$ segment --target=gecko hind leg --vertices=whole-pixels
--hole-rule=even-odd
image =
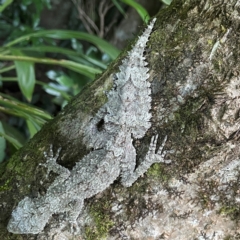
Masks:
[[[80,233],[79,232],[80,230],[78,224],[77,219],[80,214],[84,204],[83,201],[84,200],[76,199],[69,203],[67,208],[70,210],[66,213],[68,213],[67,220],[69,222],[70,226],[70,232],[74,234]]]
[[[157,152],[156,151],[157,145],[158,135],[156,135],[151,138],[150,146],[149,144],[149,149],[144,159],[141,163],[135,170],[134,172],[129,172],[127,176],[126,171],[125,174],[124,178],[122,178],[121,182],[124,186],[128,187],[130,186],[141,176],[149,169],[152,164],[157,163],[171,163],[171,160],[164,160],[165,156],[168,151],[163,151],[163,149],[167,140],[167,135],[164,139],[162,143]]]

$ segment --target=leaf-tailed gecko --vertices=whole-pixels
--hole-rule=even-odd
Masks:
[[[157,152],[156,147],[158,136],[153,136],[147,153],[140,165],[136,169],[136,151],[132,143],[133,139],[139,139],[143,137],[151,126],[151,85],[148,80],[149,76],[148,72],[147,63],[145,60],[144,51],[149,37],[152,31],[156,19],[153,19],[138,40],[133,48],[122,62],[118,72],[115,77],[113,87],[107,94],[108,100],[98,111],[84,131],[84,139],[94,150],[82,158],[71,171],[63,167],[56,163],[60,150],[60,148],[54,157],[51,145],[49,154],[43,152],[47,160],[44,165],[49,170],[59,174],[47,191],[44,196],[40,196],[34,199],[27,197],[20,201],[17,207],[13,210],[12,215],[7,227],[8,231],[17,234],[25,234],[29,233],[36,234],[40,233],[54,213],[68,212],[68,222],[74,224],[83,207],[84,200],[91,197],[104,190],[108,187],[120,176],[122,184],[127,187],[132,185],[136,181],[138,177],[145,173],[153,163],[163,162],[168,163],[164,158],[166,152],[162,151],[166,140],[166,137]],[[100,121],[102,125],[100,130],[98,127]]]

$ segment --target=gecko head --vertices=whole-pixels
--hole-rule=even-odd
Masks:
[[[36,234],[42,231],[47,222],[49,218],[49,214],[45,213],[36,207],[35,203],[29,197],[25,197],[22,201],[20,201],[17,207],[13,210],[10,221],[9,222],[7,227],[8,231],[17,234],[30,234],[28,233]]]

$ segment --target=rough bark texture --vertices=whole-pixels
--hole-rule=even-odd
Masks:
[[[239,217],[240,213],[240,197],[239,180],[240,176],[239,124],[240,85],[239,68],[239,44],[240,0],[201,0],[175,0],[169,8],[160,12],[146,52],[148,59],[151,76],[149,80],[152,85],[152,127],[144,138],[134,143],[139,158],[145,155],[151,136],[157,132],[161,137],[168,135],[168,140],[165,148],[172,151],[169,157],[172,161],[171,165],[156,164],[130,188],[123,188],[118,181],[102,193],[85,202],[84,220],[86,224],[83,235],[72,237],[66,229],[57,235],[53,226],[59,216],[54,216],[51,222],[51,229],[47,226],[44,233],[37,235],[12,235],[7,232],[6,226],[12,210],[25,195],[33,197],[44,193],[54,178],[55,174],[50,174],[50,179],[45,178],[45,170],[37,165],[43,161],[43,151],[48,149],[50,143],[54,148],[63,147],[62,165],[70,168],[79,160],[90,151],[82,142],[84,128],[92,115],[107,101],[103,91],[112,87],[111,73],[116,72],[124,54],[98,79],[70,102],[68,106],[52,121],[46,125],[26,146],[16,153],[10,161],[1,165],[0,196],[0,239],[100,239],[104,236],[108,239],[240,239]]]

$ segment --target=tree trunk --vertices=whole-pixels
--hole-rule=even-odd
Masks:
[[[239,127],[240,86],[239,67],[239,46],[240,0],[200,0],[176,0],[166,9],[160,11],[147,45],[146,54],[150,76],[148,80],[151,84],[152,110],[151,127],[141,139],[134,139],[133,144],[136,150],[138,165],[146,154],[152,136],[158,134],[161,140],[167,135],[167,140],[164,147],[168,152],[166,159],[172,159],[170,164],[158,163],[153,165],[145,175],[141,177],[129,188],[123,187],[118,179],[104,191],[84,201],[84,209],[78,221],[82,233],[72,236],[65,222],[65,213],[55,213],[42,232],[38,234],[13,234],[8,232],[6,227],[13,210],[24,197],[37,198],[44,195],[57,175],[51,172],[46,178],[46,169],[38,164],[45,162],[43,151],[47,151],[52,143],[55,152],[61,147],[59,163],[71,170],[76,161],[81,159],[92,151],[91,146],[87,146],[84,141],[85,129],[97,111],[108,100],[104,92],[112,88],[113,80],[112,73],[119,72],[118,67],[126,56],[125,52],[109,68],[105,73],[71,101],[65,109],[53,120],[44,126],[38,134],[13,156],[9,162],[1,164],[0,219],[0,239],[100,239],[104,237],[110,239],[239,239],[240,193],[239,185],[240,173],[239,146],[238,142],[240,134]],[[101,121],[97,127],[100,131]]]

